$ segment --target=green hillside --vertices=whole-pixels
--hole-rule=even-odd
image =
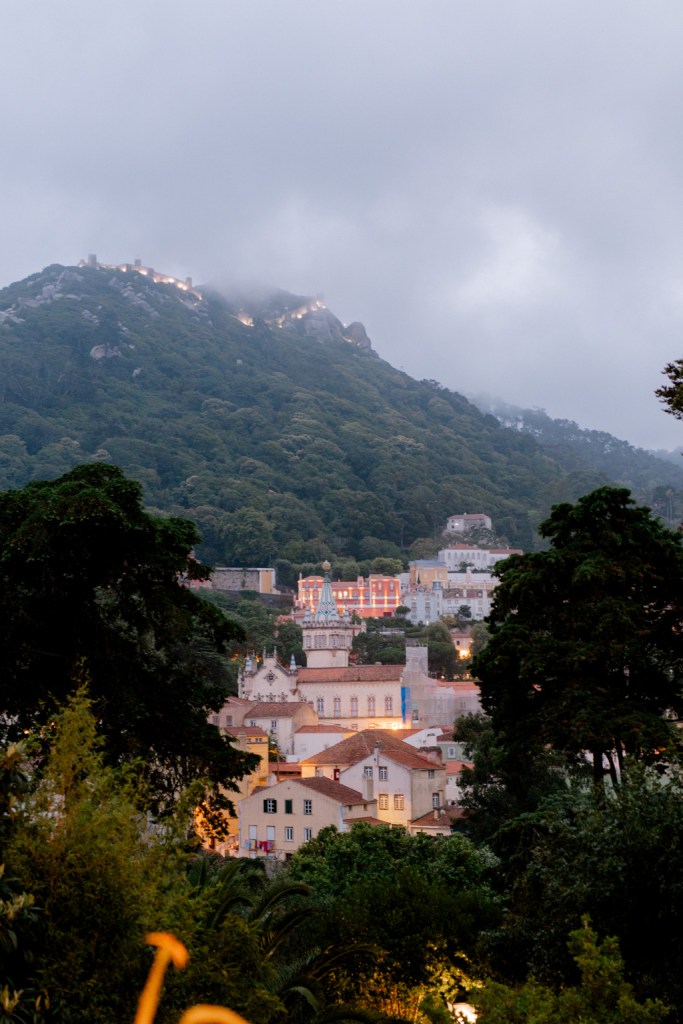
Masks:
[[[220,563],[266,563],[278,555],[296,562],[320,558],[327,552],[362,557],[393,554],[438,531],[449,513],[484,510],[493,517],[497,531],[515,545],[531,546],[534,524],[566,490],[588,490],[601,480],[586,473],[569,483],[560,459],[547,455],[532,437],[507,429],[463,398],[432,381],[415,381],[374,354],[359,323],[346,328],[318,302],[280,292],[238,307],[216,294],[197,295],[133,272],[91,267],[66,268],[57,265],[0,291],[0,489],[17,487],[32,479],[53,478],[81,461],[110,460],[142,482],[150,508],[194,518],[204,535],[203,558]]]
[[[498,401],[473,399],[484,412],[491,412],[502,424],[530,435],[554,458],[566,469],[575,473],[590,472],[601,475],[603,479],[628,488],[639,503],[646,504],[671,526],[676,526],[683,517],[683,462],[680,452],[657,453],[638,448],[603,431],[584,429],[575,422],[563,419],[553,419],[542,410],[521,408]]]

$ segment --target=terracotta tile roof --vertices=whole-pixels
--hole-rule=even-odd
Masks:
[[[474,766],[473,762],[458,760],[448,760],[446,763],[446,776],[454,776],[459,774],[463,768],[473,768]]]
[[[381,756],[409,768],[432,769],[436,767],[434,763],[417,752],[413,747],[401,740],[394,737],[391,730],[370,730],[358,732],[321,752],[303,760],[302,764],[315,766],[328,765],[338,766],[355,764],[374,752],[375,745],[379,743],[381,747]]]
[[[309,707],[306,701],[299,701],[295,702],[252,702],[249,708],[245,713],[245,718],[265,718],[274,719],[280,717],[293,717],[300,709]]]
[[[279,775],[297,776],[301,774],[301,768],[299,762],[285,762],[278,761],[274,762],[269,762],[269,768],[272,773]]]
[[[372,816],[358,816],[360,817],[346,818],[343,819],[346,824],[353,825],[360,822],[365,824],[376,825],[383,825],[388,824],[382,820]]]
[[[464,809],[461,807],[450,807],[440,809],[436,818],[433,810],[420,817],[412,820],[411,825],[416,825],[422,827],[427,827],[432,826],[436,828],[451,824],[454,821],[461,819],[464,815]]]
[[[227,729],[229,735],[235,737],[246,737],[248,738],[259,737],[267,740],[267,734],[264,730],[257,726],[232,726]]]
[[[298,674],[298,683],[307,682],[317,683],[322,682],[354,682],[377,681],[399,681],[406,665],[356,665],[347,667],[329,668],[300,668]]]
[[[339,725],[322,725],[304,725],[295,730],[295,734],[310,733],[331,733],[344,735],[352,731]]]
[[[307,788],[336,800],[346,805],[373,803],[374,801],[363,797],[361,793],[336,781],[322,777],[311,777],[313,778],[300,779],[296,781]]]

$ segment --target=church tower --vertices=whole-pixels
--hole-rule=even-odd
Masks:
[[[307,609],[302,625],[303,643],[308,668],[348,668],[350,651],[355,631],[347,611],[340,617],[329,578],[330,562],[323,562],[324,576],[318,608],[312,616]]]

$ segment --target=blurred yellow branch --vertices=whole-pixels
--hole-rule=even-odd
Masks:
[[[170,933],[155,932],[147,935],[146,940],[149,944],[157,947],[155,958],[149,973],[148,978],[140,998],[134,1024],[152,1024],[157,1010],[165,971],[171,961],[178,970],[184,968],[188,960],[188,950]],[[185,1011],[179,1024],[249,1024],[239,1014],[224,1007],[200,1004]]]

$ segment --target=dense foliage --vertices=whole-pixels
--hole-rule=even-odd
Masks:
[[[524,409],[496,401],[482,407],[494,414],[503,425],[519,430],[535,438],[567,471],[567,477],[556,486],[553,498],[555,502],[575,500],[590,490],[611,483],[629,489],[637,501],[648,504],[670,526],[675,526],[683,517],[683,468],[672,453],[655,453],[638,448],[603,431],[585,429],[572,421],[552,418],[540,409]]]
[[[222,707],[230,685],[224,662],[229,643],[241,634],[239,628],[182,584],[180,574],[202,576],[203,570],[190,555],[198,537],[193,523],[177,518],[154,518],[143,511],[140,486],[129,480],[115,467],[99,463],[78,467],[53,482],[36,482],[0,495],[0,698],[4,712],[3,727],[9,739],[23,736],[26,730],[43,728],[50,722],[56,702],[62,702],[81,680],[88,679],[111,761],[141,759],[147,766],[148,779],[161,805],[197,776],[205,777],[213,802],[225,804],[224,790],[249,765],[249,758],[232,747],[207,720],[208,713]]]
[[[317,561],[334,553],[368,558],[384,553],[366,540],[407,550],[417,538],[432,537],[455,510],[485,510],[512,544],[530,547],[534,525],[548,509],[564,470],[530,438],[502,427],[461,397],[431,381],[415,381],[361,347],[333,338],[325,343],[310,335],[306,316],[278,326],[283,295],[264,305],[251,327],[239,321],[234,305],[213,294],[201,300],[137,274],[85,267],[75,270],[54,266],[0,293],[0,487],[18,487],[30,480],[55,477],[81,461],[113,462],[142,483],[148,506],[195,519],[203,536],[202,558],[215,564],[266,564],[277,555],[291,562]]]
[[[664,715],[683,713],[683,657],[679,634],[683,605],[683,551],[680,535],[663,527],[646,508],[635,506],[627,491],[603,487],[571,505],[558,505],[539,530],[550,542],[549,550],[513,557],[502,565],[490,620],[492,635],[487,648],[475,659],[474,670],[481,680],[482,704],[506,753],[511,781],[520,767],[548,747],[565,755],[569,764],[591,752],[594,780],[600,783],[607,772],[615,786],[623,776],[626,756],[636,757],[648,763],[671,756],[676,731]]]
[[[470,981],[470,961],[480,931],[497,923],[499,916],[497,900],[488,880],[494,861],[485,850],[477,850],[468,840],[456,835],[436,842],[425,835],[409,836],[404,830],[358,823],[346,834],[331,828],[324,829],[292,857],[288,877],[308,882],[322,911],[311,927],[314,940],[326,946],[369,941],[376,955],[356,964],[352,974],[341,974],[338,979],[340,993],[361,992],[365,1001],[397,1016],[410,1017],[429,988],[449,996],[453,1002],[460,989]]]

